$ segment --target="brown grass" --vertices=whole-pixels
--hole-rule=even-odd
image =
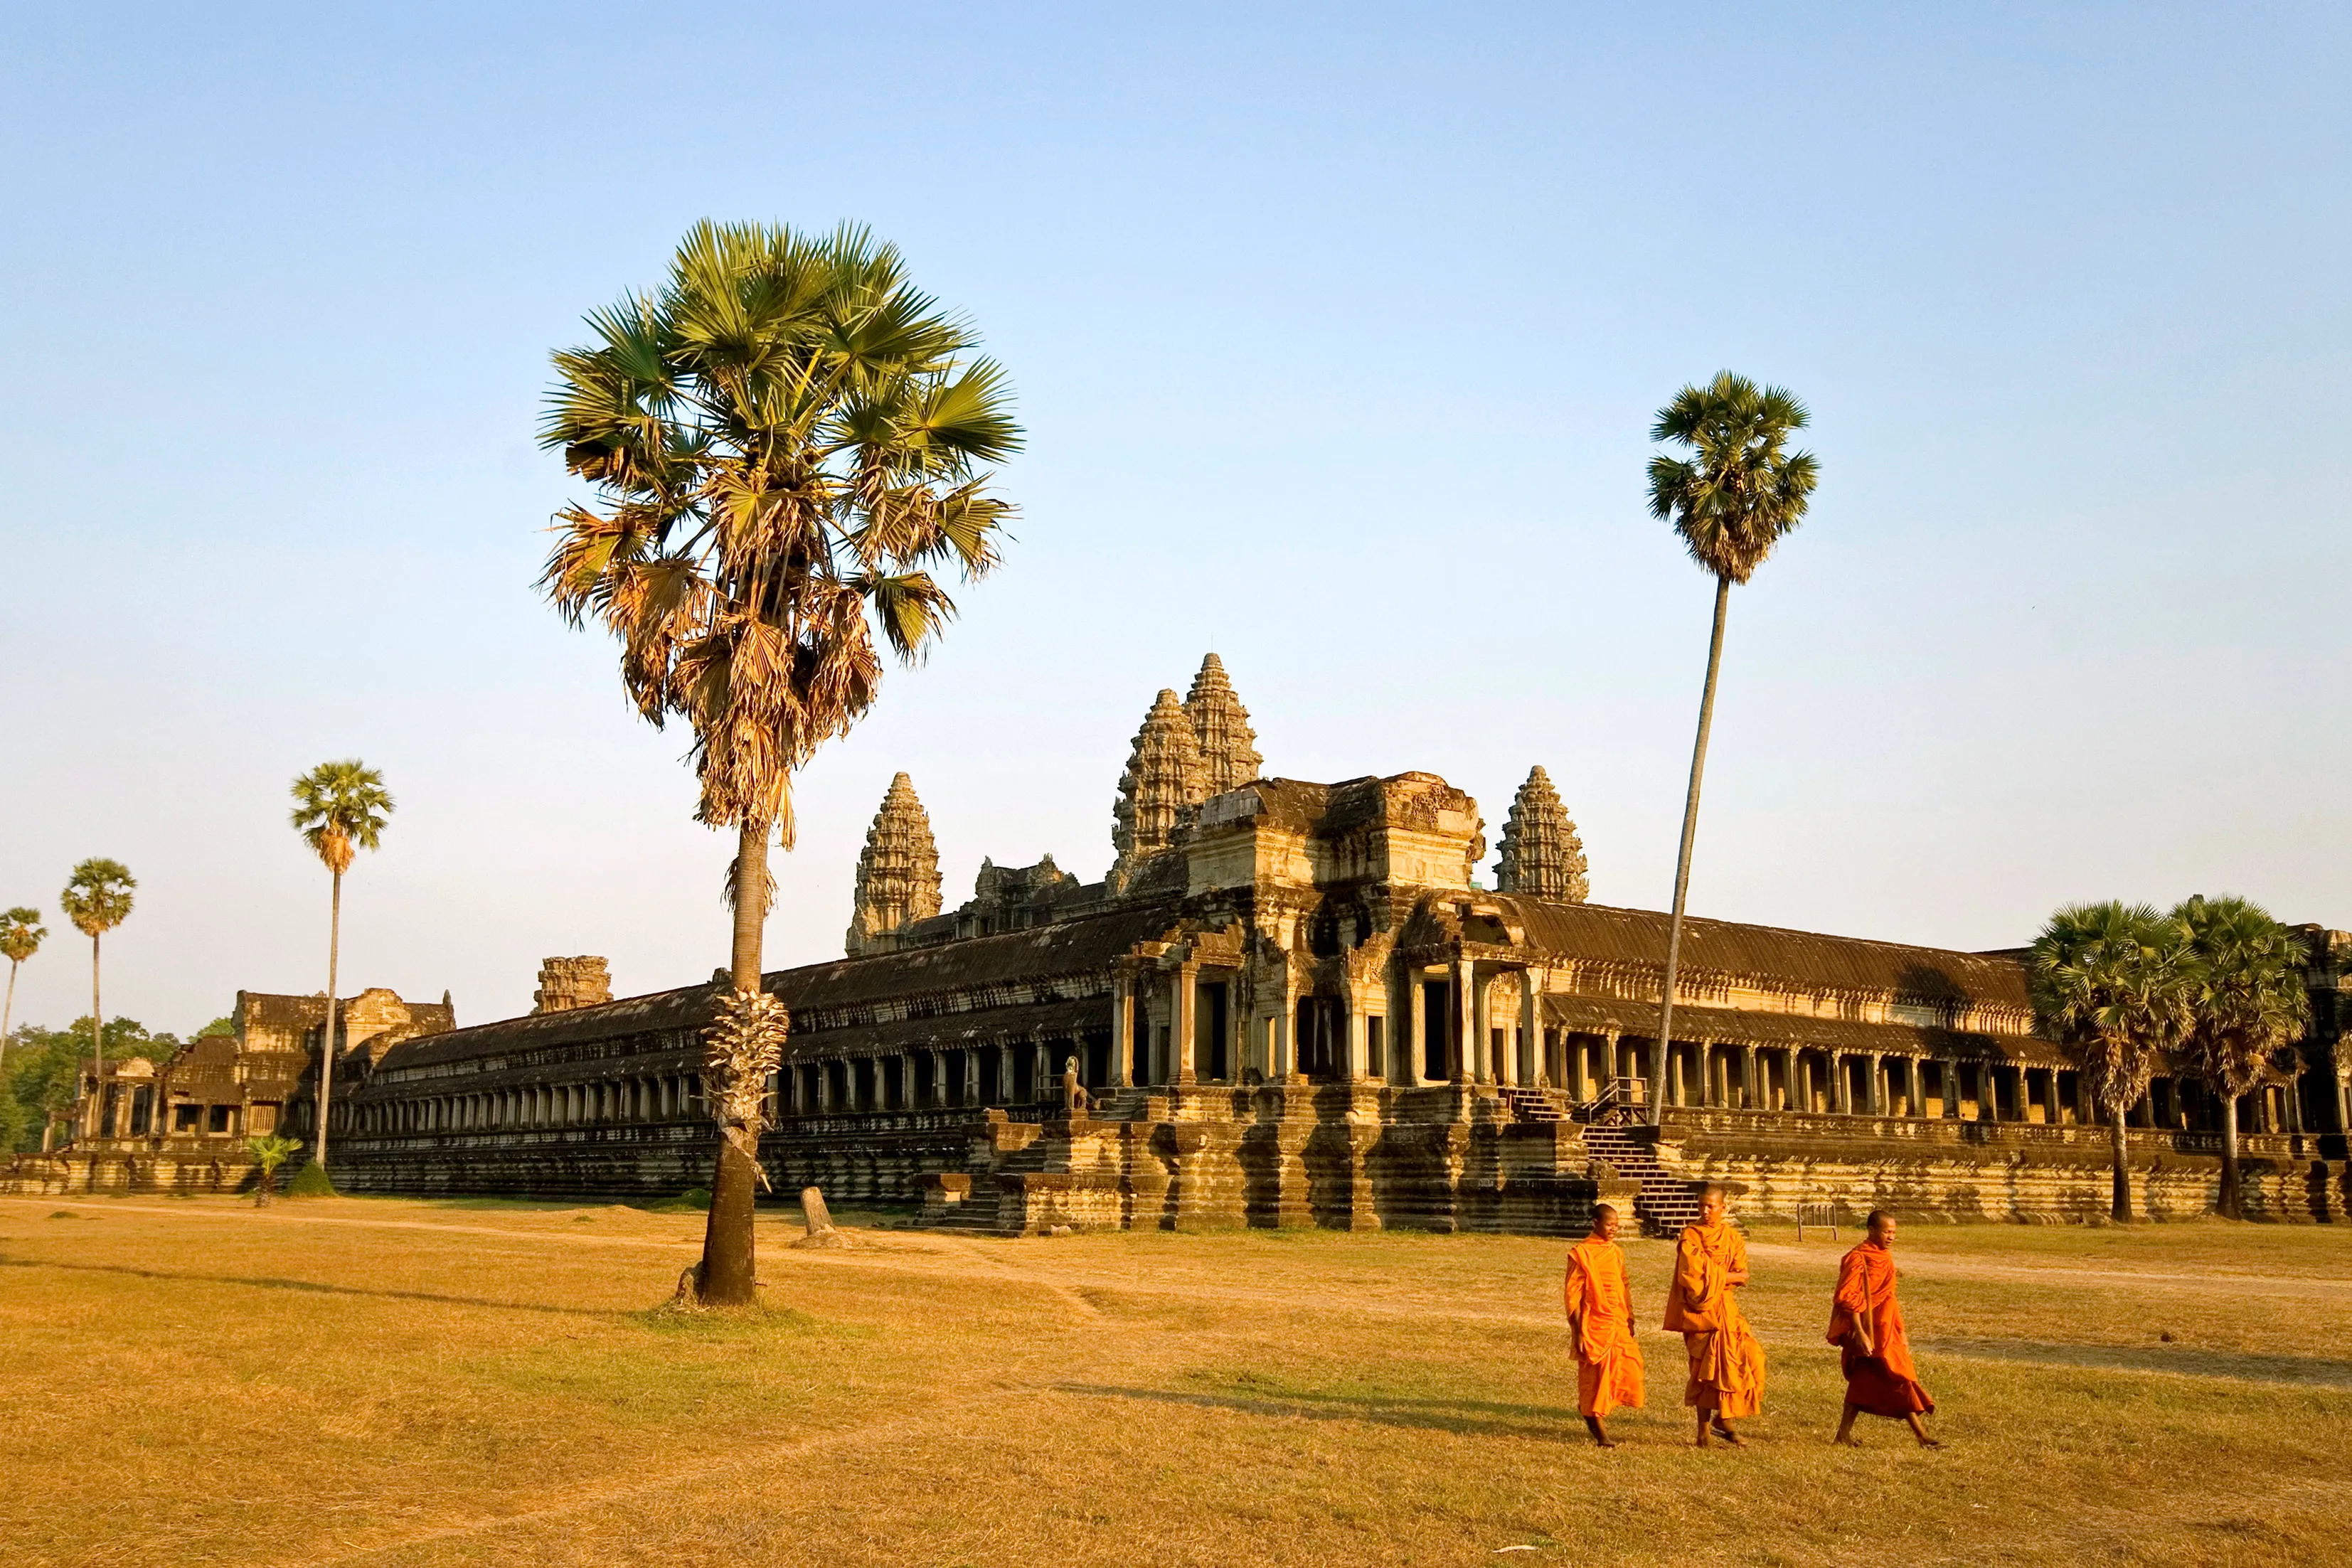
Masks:
[[[892,1563],[2270,1563],[2329,1558],[2352,1492],[2341,1458],[2352,1400],[2352,1232],[2204,1224],[2134,1229],[1916,1228],[1903,1237],[1906,1309],[1948,1449],[1923,1454],[1891,1423],[1869,1423],[1864,1452],[1830,1449],[1840,1385],[1822,1333],[1838,1247],[1760,1227],[1748,1310],[1773,1355],[1766,1410],[1743,1453],[1688,1449],[1675,1339],[1645,1333],[1652,1407],[1620,1418],[1621,1450],[1601,1454],[1582,1442],[1556,1296],[1560,1244],[1518,1239],[1268,1233],[994,1241],[872,1230],[849,1252],[791,1251],[786,1219],[762,1220],[763,1311],[682,1316],[655,1310],[694,1250],[701,1217],[600,1207],[336,1199],[252,1209],[220,1200],[0,1200],[0,1538],[8,1564]],[[1667,1249],[1629,1247],[1642,1320],[1655,1322]]]

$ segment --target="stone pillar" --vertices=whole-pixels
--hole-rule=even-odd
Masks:
[[[1179,965],[1171,976],[1171,1053],[1174,1068],[1171,1081],[1186,1085],[1196,1082],[1196,1040],[1197,965],[1186,963]]]
[[[1979,1098],[1980,1110],[1979,1120],[1990,1124],[1998,1124],[2000,1119],[1999,1101],[1998,1064],[1986,1062],[1979,1065],[1978,1071]]]
[[[1469,1075],[1475,1082],[1492,1084],[1498,1080],[1492,1025],[1491,990],[1492,979],[1481,981],[1476,978],[1475,964],[1465,967],[1470,978],[1472,1004],[1468,1010],[1471,1027],[1467,1041],[1470,1051]]]
[[[1404,973],[1404,1007],[1413,1027],[1413,1037],[1403,1043],[1410,1059],[1403,1064],[1412,1069],[1403,1076],[1409,1083],[1421,1083],[1430,1062],[1430,994],[1421,988],[1428,982],[1428,976],[1415,968]]]
[[[1349,1082],[1361,1082],[1370,1076],[1367,1013],[1360,995],[1350,988],[1343,993],[1347,1009],[1345,1022],[1346,1076]]]
[[[1132,979],[1125,967],[1115,970],[1112,986],[1112,1036],[1110,1070],[1112,1085],[1127,1088],[1135,1082],[1135,1000]]]
[[[1762,1087],[1759,1048],[1752,1044],[1742,1046],[1742,1098],[1745,1108],[1752,1111],[1761,1109]]]
[[[1521,1003],[1519,1010],[1519,1040],[1528,1056],[1526,1080],[1530,1086],[1542,1086],[1549,1082],[1550,1075],[1541,1014],[1541,998],[1545,977],[1541,970],[1528,969],[1521,975]]]
[[[1864,1056],[1867,1075],[1867,1091],[1866,1104],[1867,1113],[1874,1117],[1882,1117],[1887,1114],[1887,1091],[1885,1060],[1878,1052],[1869,1052]]]
[[[1458,958],[1452,967],[1454,995],[1447,1057],[1448,1081],[1459,1084],[1472,1080],[1471,1059],[1476,1048],[1475,1033],[1482,1009],[1477,1005],[1474,962]]]

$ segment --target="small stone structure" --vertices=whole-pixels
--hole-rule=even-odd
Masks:
[[[583,956],[568,957],[551,956],[543,958],[534,996],[533,1014],[547,1014],[604,1005],[613,999],[606,958],[594,956]]]

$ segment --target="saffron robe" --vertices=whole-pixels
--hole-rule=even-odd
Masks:
[[[1684,1334],[1689,1364],[1685,1404],[1695,1408],[1715,1410],[1727,1419],[1754,1415],[1759,1407],[1765,1371],[1763,1350],[1739,1312],[1728,1277],[1748,1268],[1744,1239],[1727,1222],[1689,1226],[1682,1232],[1663,1326]]]
[[[1846,1404],[1868,1414],[1895,1418],[1934,1411],[1934,1404],[1918,1381],[1896,1294],[1896,1270],[1889,1251],[1866,1240],[1843,1256],[1835,1290],[1827,1339],[1842,1347],[1842,1366],[1847,1382]],[[1856,1325],[1866,1325],[1873,1348],[1870,1354],[1863,1354]]]
[[[1614,1242],[1590,1237],[1570,1249],[1564,1284],[1564,1306],[1574,1331],[1574,1347],[1579,1367],[1579,1411],[1583,1416],[1604,1418],[1617,1406],[1640,1407],[1643,1403],[1643,1363],[1632,1326],[1632,1315],[1623,1252]]]

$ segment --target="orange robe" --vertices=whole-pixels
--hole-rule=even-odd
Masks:
[[[1843,1256],[1834,1293],[1828,1340],[1841,1346],[1843,1370],[1847,1382],[1846,1405],[1874,1415],[1896,1418],[1934,1410],[1934,1404],[1919,1383],[1896,1297],[1896,1270],[1888,1250],[1866,1240]],[[1869,1356],[1863,1354],[1854,1332],[1858,1322],[1867,1326],[1874,1349]]]
[[[1664,1326],[1685,1335],[1689,1368],[1685,1404],[1695,1408],[1713,1409],[1727,1419],[1752,1415],[1759,1408],[1765,1369],[1763,1351],[1739,1312],[1727,1275],[1747,1270],[1744,1239],[1727,1222],[1685,1227],[1679,1242]]]
[[[1565,1310],[1575,1330],[1574,1346],[1579,1368],[1579,1410],[1583,1416],[1605,1418],[1617,1406],[1640,1407],[1643,1403],[1643,1364],[1632,1326],[1632,1313],[1622,1250],[1613,1242],[1589,1237],[1570,1249],[1564,1285]]]

